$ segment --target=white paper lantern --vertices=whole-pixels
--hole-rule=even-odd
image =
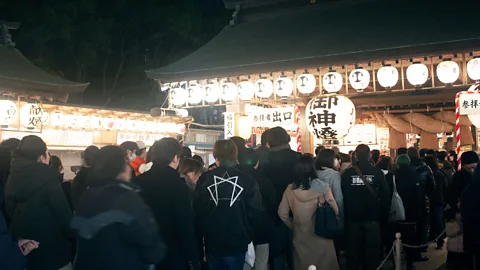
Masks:
[[[188,99],[189,96],[187,90],[186,90],[183,88],[175,88],[170,91],[171,99],[172,104],[176,106],[180,106],[186,103]]]
[[[329,140],[336,139],[340,139],[346,136],[354,125],[356,116],[355,107],[351,100],[344,96],[327,96],[314,98],[307,104],[306,111],[306,121],[308,129],[317,139]]]
[[[45,124],[48,120],[48,114],[37,104],[33,104],[29,103],[24,105],[20,108],[20,118],[22,125],[23,125],[29,129],[31,129],[39,127]]]
[[[50,114],[50,126],[54,128],[59,128],[64,126],[64,120],[65,116],[60,112],[56,111]]]
[[[273,93],[273,82],[267,79],[261,79],[257,81],[255,85],[256,87],[256,93],[257,97],[262,98],[269,98]]]
[[[78,116],[77,125],[78,128],[83,129],[88,129],[91,125],[91,117],[87,115],[82,114]]]
[[[460,68],[458,64],[456,62],[452,61],[444,61],[437,65],[436,71],[438,79],[443,83],[448,84],[454,83],[454,82],[458,80],[460,73]]]
[[[102,121],[102,125],[103,129],[110,130],[114,128],[115,122],[113,117],[104,117]]]
[[[297,79],[297,88],[300,93],[305,94],[309,94],[313,92],[315,90],[316,86],[316,79],[314,75],[310,74],[301,74]]]
[[[384,66],[378,70],[377,75],[378,82],[382,87],[386,88],[390,88],[396,85],[398,81],[399,77],[399,75],[398,71],[395,67],[389,66]]]
[[[349,76],[349,81],[352,87],[358,91],[356,92],[361,92],[368,87],[370,80],[370,75],[368,71],[364,69],[359,68],[352,71]]]
[[[428,79],[429,74],[427,66],[421,63],[414,63],[408,67],[406,73],[407,78],[408,82],[414,86],[420,86],[426,83]]]
[[[480,79],[480,59],[478,58],[474,58],[467,63],[467,73],[471,80],[479,81]]]
[[[327,72],[323,77],[323,86],[325,90],[329,93],[334,93],[338,92],[342,88],[343,82],[342,76],[339,73],[335,72]]]
[[[226,83],[222,83],[220,87],[221,91],[221,96],[222,100],[227,101],[232,101],[236,98],[237,94],[237,87],[234,83],[230,82],[224,82]]]
[[[101,129],[102,127],[102,118],[98,115],[92,115],[91,118],[91,127],[94,129]]]
[[[281,77],[279,77],[275,82],[274,88],[276,95],[278,95],[280,97],[287,97],[291,95],[293,91],[294,85],[293,87],[293,82],[290,78],[283,76]]]
[[[246,116],[240,116],[238,119],[239,136],[245,139],[249,139],[252,133],[252,121],[250,117]]]
[[[217,83],[212,83],[205,85],[204,88],[206,92],[204,100],[209,103],[213,103],[218,101],[220,97],[221,92],[219,87]]]
[[[13,124],[17,121],[18,117],[18,110],[17,106],[13,101],[7,100],[0,100],[0,125],[3,126],[8,126]]]
[[[188,92],[188,98],[187,100],[189,104],[199,104],[205,96],[205,89],[203,89],[200,85],[196,84],[191,84],[187,90]]]
[[[240,99],[244,101],[248,101],[252,99],[254,97],[255,91],[255,86],[249,81],[243,81],[238,84],[238,94]]]

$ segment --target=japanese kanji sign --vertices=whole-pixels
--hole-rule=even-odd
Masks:
[[[224,138],[227,139],[232,137],[235,136],[235,113],[227,112],[225,112],[224,115]]]
[[[39,127],[46,124],[48,119],[48,113],[46,113],[40,105],[36,104],[32,104],[28,103],[28,104],[23,105],[20,110],[20,119],[23,125],[28,128],[31,129]]]
[[[473,93],[469,94],[463,94],[459,96],[459,105],[460,115],[476,115],[480,114],[480,93]]]
[[[343,96],[338,96],[328,96],[313,98],[308,104],[306,110],[306,121],[308,129],[316,138],[325,140],[332,139],[340,139],[344,137],[349,133],[355,122],[355,117],[356,117],[354,104],[347,98]]]
[[[252,127],[261,127],[272,128],[277,126],[281,126],[287,130],[295,130],[296,128],[294,113],[294,107],[284,107],[282,108],[266,108],[261,110],[261,111],[250,113],[249,116],[251,119]]]

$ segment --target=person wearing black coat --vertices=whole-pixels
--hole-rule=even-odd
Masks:
[[[451,208],[453,212],[459,212],[458,203],[462,194],[465,189],[472,181],[472,176],[477,165],[479,161],[479,157],[474,151],[468,151],[461,154],[461,164],[462,166],[460,170],[454,174],[451,186],[448,189],[448,203]]]
[[[58,179],[60,173],[49,166],[49,157],[46,145],[39,137],[32,135],[23,138],[19,146],[19,158],[13,158],[11,166],[11,172],[5,188],[6,208],[11,220],[9,228],[14,237],[34,240],[40,243],[39,248],[28,254],[27,270],[55,270],[70,266],[73,257],[72,250],[72,241],[73,234],[69,226],[73,214],[70,209]]]
[[[463,237],[464,251],[470,259],[469,259],[467,263],[470,267],[466,269],[479,270],[480,268],[480,195],[480,167],[477,166],[470,184],[465,189],[460,200],[460,207],[463,225]],[[463,155],[462,160],[463,162]]]
[[[126,162],[126,151],[119,146],[104,146],[98,153],[97,159],[93,165],[93,177],[90,182],[90,186],[84,193],[77,205],[76,214],[72,221],[71,225],[77,234],[77,255],[75,261],[75,270],[107,269],[126,270],[148,270],[149,266],[159,262],[165,254],[165,246],[162,242],[153,215],[148,207],[137,193],[137,188],[129,183],[131,175],[129,166]]]
[[[88,185],[88,180],[92,174],[92,167],[96,156],[99,150],[99,148],[95,146],[88,146],[82,153],[82,157],[84,164],[80,169],[78,173],[74,178],[71,185],[71,192],[72,204],[74,208],[83,194],[86,189]]]
[[[181,145],[175,138],[164,138],[155,142],[150,151],[152,151],[152,168],[138,177],[135,183],[140,186],[141,190],[140,194],[152,211],[159,227],[159,231],[163,236],[167,249],[167,253],[164,259],[157,265],[157,269],[166,270],[170,270],[199,269],[201,266],[197,248],[196,236],[194,228],[194,216],[191,201],[190,191],[185,182],[181,180],[179,172],[177,170],[180,161]]]

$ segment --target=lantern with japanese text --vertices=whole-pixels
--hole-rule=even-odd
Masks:
[[[378,82],[381,86],[386,88],[390,88],[396,85],[398,81],[399,77],[399,75],[398,70],[394,67],[386,65],[378,70],[377,75]]]
[[[276,95],[283,98],[287,97],[291,95],[293,91],[293,83],[291,79],[287,77],[283,76],[280,76],[275,82],[274,88]]]
[[[349,81],[353,88],[357,90],[357,92],[361,92],[368,87],[370,80],[370,75],[368,71],[364,69],[360,68],[359,68],[352,71],[349,76]]]
[[[234,83],[230,82],[224,82],[226,83],[222,83],[220,87],[222,100],[227,101],[232,101],[236,98],[237,94],[237,87]]]
[[[18,110],[17,106],[13,101],[7,100],[0,100],[0,126],[4,127],[8,127],[10,125],[14,124],[18,117]]]
[[[479,58],[475,58],[467,62],[467,73],[471,80],[480,81],[480,60]]]
[[[252,122],[250,117],[246,116],[240,116],[238,119],[238,126],[239,136],[245,139],[249,139],[252,133]]]
[[[340,139],[348,134],[355,123],[356,114],[354,105],[351,100],[346,97],[334,95],[334,96],[317,97],[313,99],[307,104],[306,111],[306,121],[308,129],[316,138],[325,140]]]
[[[172,104],[176,106],[180,106],[186,103],[189,97],[188,91],[186,89],[178,87],[179,88],[175,88],[170,91],[171,100]]]
[[[458,64],[456,62],[452,61],[444,61],[437,65],[436,72],[438,78],[442,83],[449,84],[453,83],[458,80],[460,73],[460,68]]]
[[[205,95],[205,89],[200,86],[201,85],[196,84],[192,84],[188,87],[187,92],[188,90],[188,98],[187,100],[189,104],[198,104],[201,102]]]
[[[241,100],[246,101],[250,100],[254,97],[255,91],[255,86],[249,81],[243,81],[239,83],[237,87],[238,89],[238,93],[239,97]]]
[[[414,86],[420,86],[426,83],[428,79],[429,74],[427,66],[423,64],[418,62],[415,62],[407,68],[406,74],[408,82]]]
[[[28,103],[28,104],[23,105],[20,109],[20,119],[22,124],[28,129],[33,129],[41,126],[45,124],[48,120],[48,115],[43,109],[40,105]]]
[[[327,72],[323,77],[323,86],[325,90],[329,93],[334,93],[338,92],[342,88],[343,82],[342,76],[339,73],[335,72]]]
[[[258,98],[269,98],[273,93],[273,84],[271,80],[265,79],[261,79],[256,82],[256,94]]]
[[[205,91],[205,93],[206,91],[204,100],[208,103],[213,103],[218,101],[220,97],[221,91],[220,93],[220,89],[217,83],[211,83],[204,86]]]
[[[313,92],[315,90],[316,86],[316,79],[314,75],[310,74],[301,74],[297,79],[297,88],[300,93],[305,94],[309,94]]]

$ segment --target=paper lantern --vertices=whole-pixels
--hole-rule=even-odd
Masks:
[[[240,116],[238,119],[238,126],[239,136],[245,139],[249,139],[252,133],[252,122],[250,117],[246,116]]]
[[[398,71],[395,67],[389,66],[384,66],[378,70],[377,75],[378,82],[382,87],[386,88],[390,88],[396,85],[398,81],[399,77],[399,75]]]
[[[94,129],[101,129],[102,127],[102,118],[98,115],[92,115],[91,118],[91,127]]]
[[[183,88],[175,88],[170,91],[171,100],[172,104],[176,106],[180,106],[186,103],[189,97],[187,90],[186,90]]]
[[[88,129],[91,125],[91,117],[87,115],[82,114],[78,116],[77,125],[78,128],[83,129]]]
[[[23,125],[29,129],[33,129],[41,126],[45,124],[48,120],[48,115],[43,109],[40,105],[28,103],[28,104],[23,105],[20,109],[20,120],[22,124]]]
[[[269,98],[273,93],[273,82],[267,79],[261,79],[257,81],[255,85],[256,87],[256,94],[258,98]]]
[[[480,79],[480,63],[478,58],[475,58],[467,62],[467,73],[471,80],[479,81]]]
[[[13,101],[5,100],[0,100],[0,125],[3,126],[8,126],[13,124],[17,121],[18,117],[18,110],[17,106]]]
[[[63,127],[64,125],[64,120],[65,116],[60,112],[56,111],[50,114],[50,127],[57,128]]]
[[[239,83],[237,87],[238,89],[238,93],[239,97],[241,100],[246,101],[250,100],[254,97],[255,91],[255,86],[249,81],[243,81]]]
[[[220,88],[221,90],[221,94],[222,100],[227,101],[232,101],[236,98],[237,94],[237,87],[234,83],[230,82],[226,82],[222,84],[221,84]]]
[[[204,88],[197,84],[191,84],[187,90],[188,92],[188,96],[187,100],[189,104],[199,104],[205,96],[206,92]]]
[[[305,94],[309,94],[313,92],[315,90],[316,86],[316,79],[314,75],[310,74],[301,74],[297,79],[297,89],[300,93]]]
[[[217,83],[211,83],[204,86],[205,91],[205,93],[206,91],[204,100],[209,103],[213,103],[218,101],[220,97],[220,89]]]
[[[291,95],[294,87],[293,82],[290,78],[283,76],[281,77],[279,77],[275,82],[274,88],[276,95],[283,98]]]
[[[339,73],[335,72],[327,72],[323,77],[323,86],[325,90],[329,93],[334,93],[338,92],[342,88],[343,82],[342,76]]]
[[[317,139],[328,140],[340,139],[344,137],[348,134],[355,123],[356,114],[354,105],[351,100],[346,97],[334,95],[336,96],[332,96],[318,97],[313,99],[307,104],[306,111],[306,121],[308,129]]]
[[[114,128],[115,123],[113,117],[105,117],[104,119],[103,117],[102,123],[102,127],[107,130],[110,130]]]
[[[456,62],[452,61],[444,61],[437,65],[436,72],[438,78],[442,83],[449,84],[453,83],[458,80],[460,73],[460,68],[458,64]]]
[[[349,76],[349,81],[352,87],[358,91],[356,92],[361,92],[368,87],[370,80],[370,75],[368,71],[364,69],[360,68],[352,71]]]
[[[408,82],[414,86],[420,86],[426,83],[428,79],[429,74],[427,66],[423,64],[419,63],[414,63],[408,67],[406,73],[407,78]]]

